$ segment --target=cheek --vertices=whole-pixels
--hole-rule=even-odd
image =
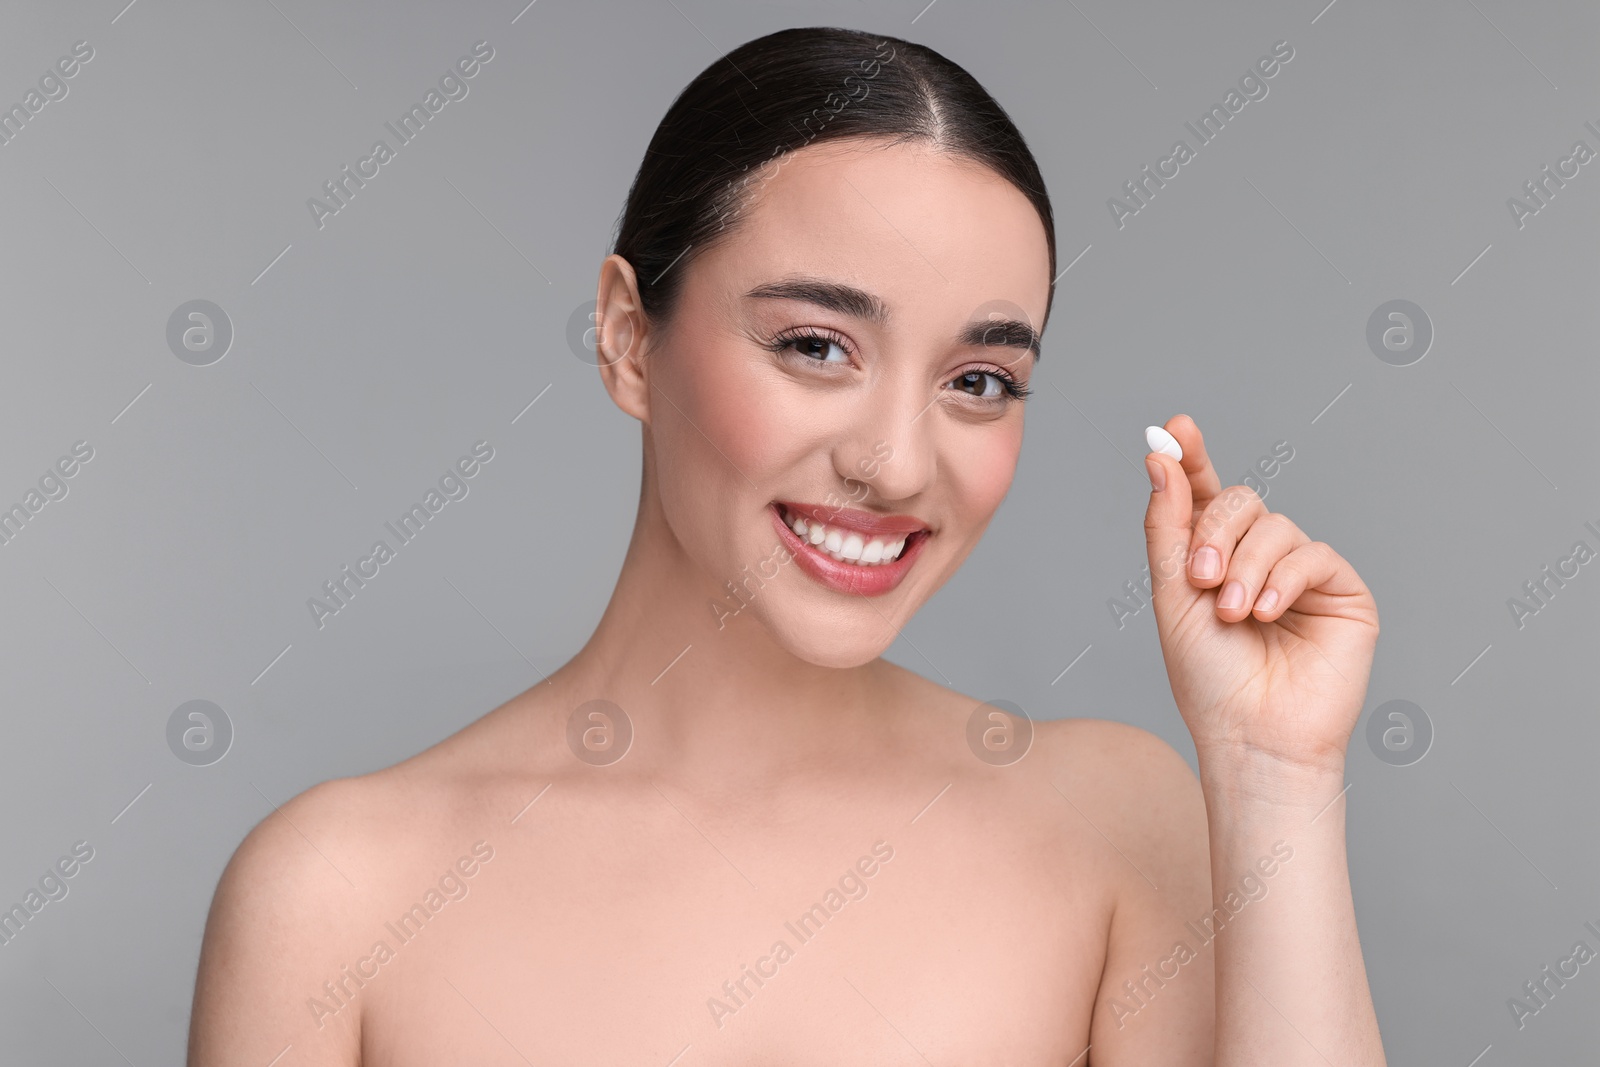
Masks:
[[[746,544],[735,516],[754,515],[767,501],[774,473],[781,468],[791,443],[784,429],[792,415],[774,407],[770,390],[747,354],[725,340],[715,341],[681,338],[657,368],[652,399],[652,436],[662,509],[679,539],[700,563],[718,573],[757,559],[735,559],[772,546]]]
[[[785,449],[784,426],[789,422],[784,411],[774,406],[770,390],[762,390],[762,379],[742,359],[723,360],[724,372],[699,376],[695,384],[696,422],[725,459],[723,466],[733,465],[738,471],[729,471],[744,489],[752,490],[751,485],[738,475],[740,471],[756,484],[762,484],[762,474],[775,464]]]
[[[785,466],[801,446],[798,429],[813,424],[815,413],[805,410],[793,393],[779,388],[771,372],[742,346],[726,340],[684,345],[675,354],[676,366],[666,385],[676,410],[669,403],[662,416],[671,423],[674,442],[695,465],[687,474],[735,492],[756,493],[756,486],[767,487],[771,475]]]
[[[949,497],[975,518],[988,518],[999,507],[1011,485],[1020,453],[1022,438],[1020,418],[1013,427],[985,427],[983,431],[970,434],[952,454],[951,481],[961,488]]]

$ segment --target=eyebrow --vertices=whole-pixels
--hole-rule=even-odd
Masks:
[[[751,299],[782,299],[802,301],[845,315],[865,320],[886,327],[890,317],[887,305],[874,294],[850,285],[806,276],[796,276],[758,285],[744,295]],[[1000,346],[1032,351],[1036,362],[1042,357],[1039,333],[1028,323],[1020,320],[995,318],[967,323],[957,335],[956,342],[962,346]]]

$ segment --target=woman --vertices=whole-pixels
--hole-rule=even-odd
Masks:
[[[1384,1063],[1355,926],[1343,840],[1343,758],[1361,706],[1378,629],[1374,600],[1349,564],[1241,486],[1223,490],[1195,422],[1179,414],[1151,436],[1146,532],[1159,637],[1177,706],[1196,741],[1200,774],[1151,733],[1092,718],[1031,723],[878,658],[975,546],[1011,483],[1056,266],[1051,210],[1033,157],[1004,112],[967,73],[927,47],[853,31],[812,28],[771,33],[711,64],[672,105],[651,142],[597,283],[600,376],[613,401],[642,424],[643,481],[636,527],[612,598],[590,641],[559,671],[434,747],[383,772],[316,785],[248,834],[223,875],[206,929],[192,1020],[190,1064],[786,1063],[1371,1065]]]

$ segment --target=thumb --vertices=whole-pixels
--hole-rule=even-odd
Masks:
[[[1169,454],[1153,451],[1144,457],[1152,488],[1144,522],[1151,579],[1151,593],[1158,621],[1199,598],[1202,593],[1188,581],[1187,570],[1192,524],[1192,495],[1189,480],[1179,461]]]

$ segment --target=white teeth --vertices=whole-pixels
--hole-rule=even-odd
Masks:
[[[830,527],[823,523],[797,517],[788,523],[796,535],[836,561],[851,563],[862,566],[875,566],[894,562],[904,550],[907,537],[901,536],[893,542],[882,536],[868,539],[861,533],[838,527]]]

